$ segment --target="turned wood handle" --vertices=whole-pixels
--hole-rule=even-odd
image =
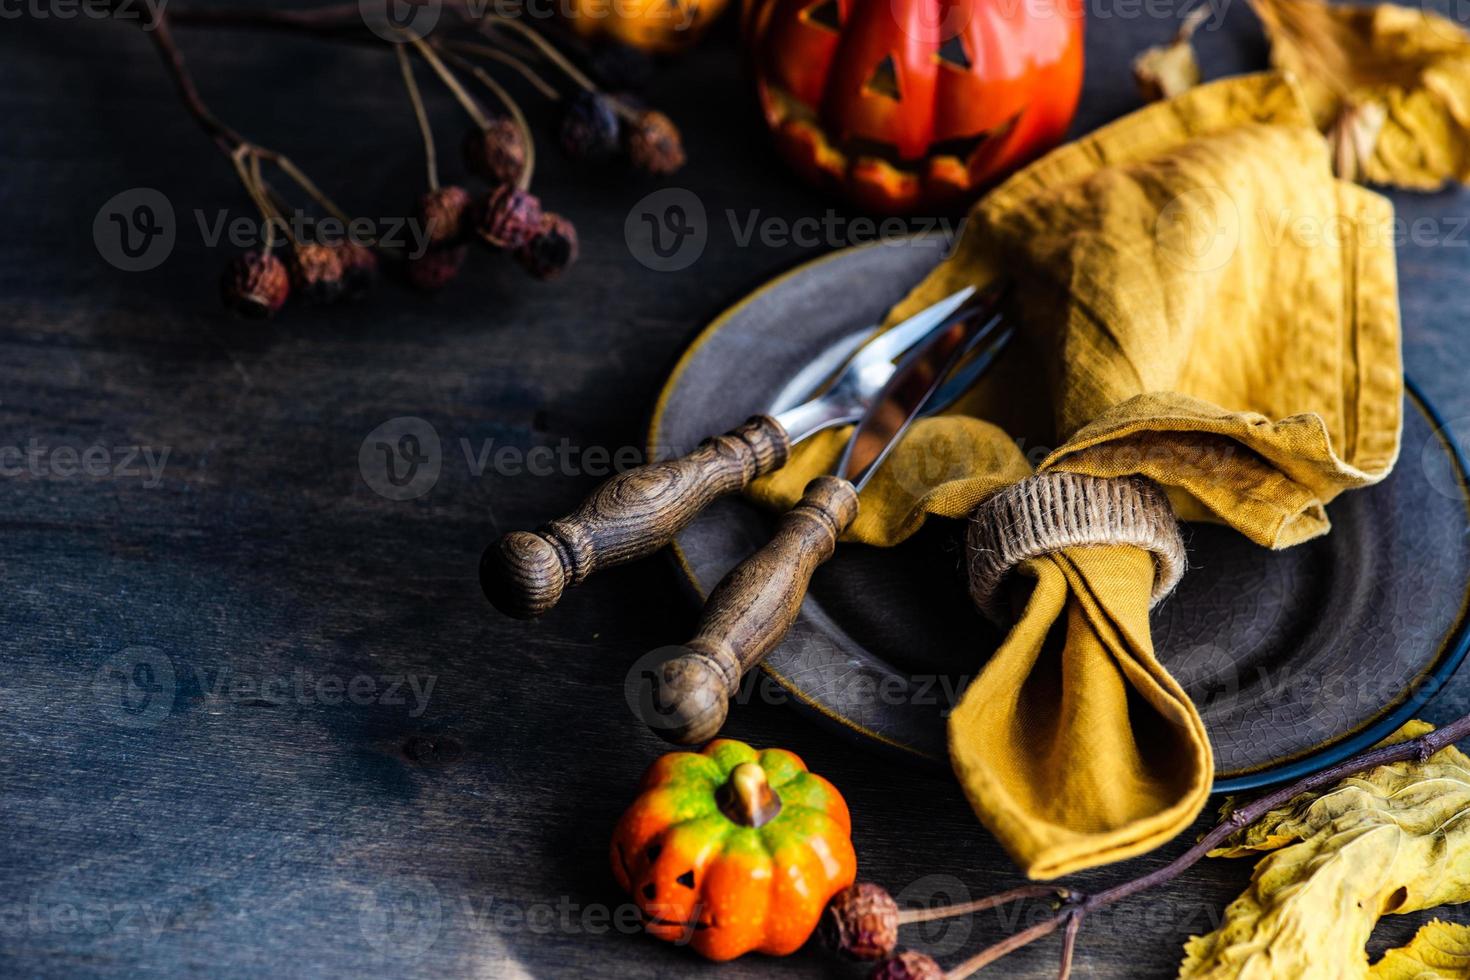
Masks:
[[[716,735],[724,723],[730,701],[745,673],[778,645],[796,619],[814,571],[833,554],[838,537],[851,523],[858,512],[858,493],[849,481],[830,475],[814,478],[795,507],[785,515],[769,542],[726,575],[708,597],[695,637],[658,671],[652,717],[646,719],[654,732],[677,744],[700,744]]]
[[[566,587],[582,582],[593,572],[650,554],[665,545],[705,507],[721,496],[743,489],[757,477],[780,468],[788,458],[791,440],[782,425],[769,415],[757,415],[729,433],[706,440],[690,454],[677,459],[647,464],[621,473],[605,481],[574,513],[545,525],[535,532],[513,531],[487,548],[481,559],[480,576],[483,593],[498,610],[519,618],[534,618],[555,606]]]

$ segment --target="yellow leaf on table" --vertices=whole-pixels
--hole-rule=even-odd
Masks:
[[[1407,946],[1388,951],[1370,970],[1371,980],[1470,980],[1470,926],[1433,920],[1420,928]]]
[[[1434,190],[1449,181],[1470,182],[1470,35],[1456,22],[1432,12],[1393,4],[1374,6],[1327,5],[1319,0],[1252,0],[1271,37],[1273,64],[1298,78],[1319,127],[1333,138],[1341,177],[1422,190]]]
[[[1269,851],[1257,864],[1248,890],[1227,907],[1221,926],[1212,933],[1188,940],[1180,978],[1321,978],[1331,980],[1372,977],[1365,946],[1379,917],[1389,913],[1404,913],[1470,900],[1470,759],[1452,745],[1424,760],[1385,765],[1345,779],[1326,790],[1301,794],[1242,831],[1211,855],[1242,856]],[[1392,738],[1394,742],[1432,730],[1423,722],[1411,722]]]

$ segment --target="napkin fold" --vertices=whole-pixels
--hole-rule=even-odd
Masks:
[[[918,422],[867,487],[847,539],[885,547],[906,539],[931,515],[963,519],[989,496],[1037,472],[1060,471],[1104,478],[1142,477],[1162,488],[1180,519],[1224,522],[1264,547],[1285,547],[1328,532],[1325,505],[1341,492],[1385,477],[1397,457],[1403,398],[1391,207],[1383,197],[1332,177],[1327,148],[1295,84],[1280,75],[1229,78],[1145,108],[1049,155],[1014,176],[977,204],[953,253],[892,312],[896,321],[963,286],[1006,276],[1015,281],[1021,321],[1016,341],[952,413]],[[1147,618],[1156,569],[1150,552],[1126,544],[1067,548],[1022,562],[1010,577],[1031,588],[1015,626],[964,694],[949,720],[951,762],[976,813],[1029,876],[1045,878],[1135,855],[1175,837],[1198,815],[1213,776],[1212,752],[1200,716],[1153,650]],[[755,498],[781,509],[794,503],[809,479],[834,464],[847,433],[836,430],[802,444],[786,467],[751,487]]]

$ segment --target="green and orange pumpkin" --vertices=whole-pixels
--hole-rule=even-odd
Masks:
[[[620,820],[611,842],[613,874],[641,910],[647,932],[663,940],[686,944],[712,960],[728,960],[751,951],[783,956],[797,950],[811,934],[831,896],[854,883],[856,868],[847,805],[832,783],[808,771],[799,756],[781,749],[756,750],[736,740],[719,739],[697,752],[674,752],[659,758],[644,776],[638,798]]]

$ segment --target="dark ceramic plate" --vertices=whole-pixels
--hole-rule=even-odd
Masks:
[[[1343,495],[1329,507],[1333,533],[1295,548],[1273,553],[1220,526],[1188,525],[1189,569],[1178,589],[1151,617],[1159,657],[1196,701],[1214,743],[1219,792],[1273,783],[1331,763],[1380,739],[1413,714],[1451,675],[1467,650],[1467,585],[1470,581],[1470,520],[1463,459],[1429,404],[1410,391],[1399,465],[1381,485]],[[932,519],[921,533],[895,550],[846,545],[818,573],[795,627],[764,667],[790,698],[864,740],[947,767],[943,715],[1002,637],[975,611],[962,585],[959,523]],[[649,445],[687,447],[772,406],[791,377],[813,357],[863,324],[875,323],[941,258],[938,241],[923,239],[846,250],[807,264],[765,286],[722,315],[700,335],[674,371],[655,410]],[[690,582],[701,595],[768,537],[773,518],[740,499],[727,499],[706,511],[676,542],[676,555]]]

